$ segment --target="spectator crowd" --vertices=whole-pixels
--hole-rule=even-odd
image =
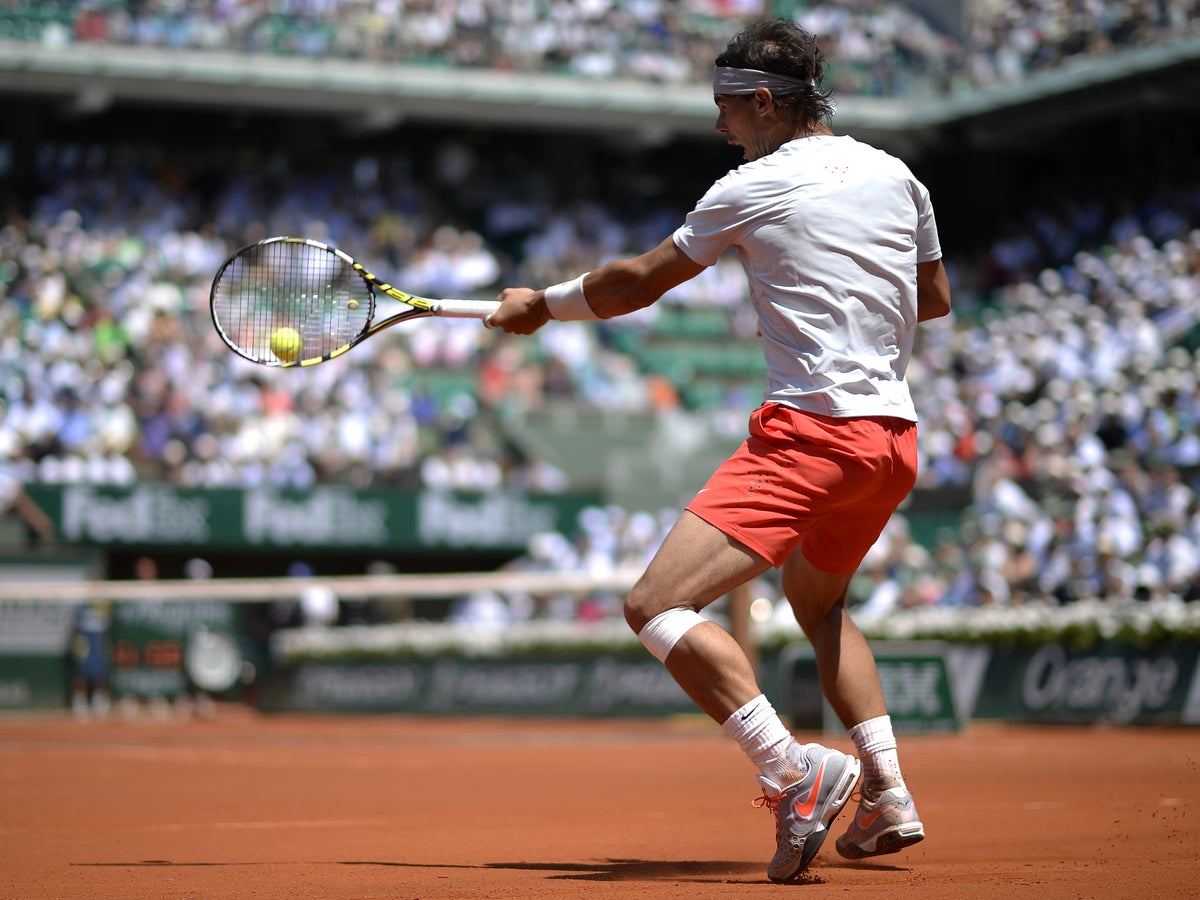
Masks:
[[[7,213],[0,234],[0,458],[21,481],[119,483],[149,478],[188,486],[346,484],[559,490],[564,476],[504,438],[504,422],[558,400],[613,411],[648,411],[673,402],[615,337],[621,329],[648,329],[659,306],[614,324],[563,323],[522,341],[488,332],[472,321],[416,322],[302,374],[251,365],[225,350],[208,319],[211,276],[235,246],[269,234],[300,233],[344,246],[399,284],[432,296],[488,296],[504,283],[550,283],[617,254],[640,251],[665,235],[686,207],[671,199],[618,210],[602,190],[564,196],[536,170],[515,181],[466,142],[441,135],[424,172],[402,155],[359,154],[306,168],[282,151],[249,154],[202,147],[177,152],[122,143],[45,143],[16,185],[10,146],[0,159]],[[961,525],[928,547],[913,539],[901,514],[870,557],[853,591],[866,616],[903,606],[1009,604],[1031,601],[1200,595],[1200,190],[1185,146],[1165,182],[1132,184],[1127,192],[1051,198],[1020,221],[1000,223],[990,247],[950,262],[957,312],[923,330],[910,375],[922,423],[920,489],[969,492]],[[479,4],[323,2],[63,3],[77,38],[182,46],[218,44],[247,49],[262,16],[284,14],[300,26],[324,23],[330,44],[296,44],[296,52],[335,54],[349,48],[342,23],[427,19],[425,49],[437,50],[474,9],[479,31],[504,44],[492,15],[543,17],[553,33],[614,31],[685,42],[666,19],[682,10],[672,3]],[[591,510],[575,535],[544,535],[530,548],[529,567],[592,569],[637,562],[661,540],[664,518],[656,513]],[[735,339],[751,341],[736,261],[726,261],[662,300],[660,308],[724,312]],[[1095,46],[1142,41],[1148,27],[1186,30],[1171,4],[1062,4],[1061,14],[1097,19]],[[847,10],[884,16],[886,4],[853,4],[827,9],[823,32],[849,42]],[[1060,5],[1029,1],[1005,12],[1013,39]],[[1000,46],[987,51],[1001,79],[1014,68],[1052,63],[1042,55],[1004,64]],[[638,24],[628,29],[573,28],[619,12]],[[725,408],[691,410],[700,417],[748,414],[744,394]],[[377,46],[394,50],[404,42],[384,28]],[[33,6],[16,2],[0,8],[9,17]],[[1115,27],[1132,10],[1143,27]],[[81,25],[85,16],[105,17],[105,28]],[[895,41],[918,32],[893,24]]]
[[[592,79],[624,78],[669,83],[704,83],[709,75],[714,46],[725,40],[738,24],[760,15],[791,14],[826,43],[839,93],[888,97],[920,96],[1014,82],[1071,61],[1200,34],[1200,0],[1005,0],[967,5],[962,22],[934,23],[900,0],[818,0],[812,3],[776,3],[765,0],[577,0],[570,2],[536,0],[225,0],[8,0],[0,5],[0,36],[61,46],[73,43],[106,43],[183,50],[226,51],[527,72],[542,71]]]

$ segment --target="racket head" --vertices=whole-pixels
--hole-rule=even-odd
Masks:
[[[215,275],[210,295],[211,315],[218,334],[235,353],[257,364],[278,367],[307,366],[334,358],[371,333],[376,307],[375,288],[352,258],[339,250],[312,239],[278,236],[244,246],[230,256]],[[295,335],[280,330],[291,329]]]

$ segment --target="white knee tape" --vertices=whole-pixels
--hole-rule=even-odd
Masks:
[[[682,607],[670,609],[655,616],[638,632],[638,637],[641,642],[660,662],[664,662],[673,648],[691,628],[706,620],[691,608]]]

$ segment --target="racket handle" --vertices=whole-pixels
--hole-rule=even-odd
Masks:
[[[456,299],[443,299],[435,302],[433,307],[435,314],[442,317],[483,319],[498,309],[501,304],[497,301],[462,300]]]

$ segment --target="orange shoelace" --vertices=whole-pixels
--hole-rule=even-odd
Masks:
[[[751,806],[756,809],[765,807],[778,816],[778,809],[780,800],[782,795],[772,798],[764,793],[751,801]]]
[[[756,809],[765,807],[774,815],[776,827],[776,839],[778,840],[782,832],[782,825],[779,814],[779,807],[782,794],[774,798],[767,796],[765,792],[762,795],[751,801],[751,806]]]

